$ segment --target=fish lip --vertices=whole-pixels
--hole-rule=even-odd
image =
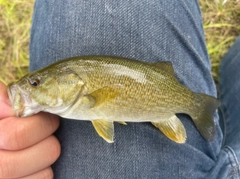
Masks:
[[[16,94],[16,83],[15,85],[13,81],[12,83],[8,84],[7,89],[8,96],[10,101],[11,105],[13,105],[13,101],[14,97]]]
[[[16,83],[12,82],[13,83],[8,84],[7,89],[7,91],[10,103],[11,104],[13,109],[15,112],[15,116],[20,117],[22,117],[23,113],[24,115],[25,107],[25,101],[23,97],[22,90],[18,87]],[[14,100],[16,96],[17,93],[20,93],[21,99],[22,101],[23,99],[24,104],[22,108],[20,109],[14,109]]]
[[[15,113],[16,117],[24,117],[23,114],[24,116],[25,107],[21,108],[23,109],[15,110],[16,114]]]

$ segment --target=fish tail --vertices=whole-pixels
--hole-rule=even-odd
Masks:
[[[208,141],[212,141],[214,137],[216,132],[214,120],[213,116],[215,111],[219,107],[220,103],[217,99],[211,96],[204,94],[199,93],[195,93],[195,99],[194,103],[195,103],[193,111],[192,109],[192,114],[190,114],[197,128],[203,137]]]

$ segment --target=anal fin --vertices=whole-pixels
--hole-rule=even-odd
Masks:
[[[114,125],[112,121],[102,120],[93,120],[92,123],[96,131],[99,135],[100,136],[106,141],[109,143],[113,143],[114,142],[113,137],[114,139]]]
[[[186,133],[185,128],[182,123],[177,117],[178,116],[174,115],[169,118],[164,120],[161,120],[156,122],[152,122],[152,124],[165,134],[168,138],[178,143],[185,143],[186,139]]]

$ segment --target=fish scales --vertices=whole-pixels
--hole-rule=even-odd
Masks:
[[[150,102],[154,102],[152,109],[157,108],[155,107],[161,106],[162,102],[168,102],[167,99],[164,99],[164,95],[160,95],[165,93],[171,88],[170,84],[168,87],[166,84],[166,89],[162,89],[157,87],[156,85],[157,80],[154,85],[154,86],[150,84],[146,84],[146,85],[150,85],[146,89],[145,83],[134,81],[134,79],[130,79],[130,78],[125,76],[121,76],[118,78],[111,78],[112,74],[110,73],[109,73],[104,76],[99,76],[99,74],[102,74],[105,70],[104,66],[102,66],[97,60],[95,68],[100,68],[95,70],[100,72],[95,74],[97,75],[94,75],[91,73],[88,74],[88,78],[97,79],[101,80],[100,81],[90,80],[91,84],[89,82],[90,90],[92,87],[93,91],[99,88],[99,85],[102,85],[102,87],[111,85],[116,84],[125,84],[126,90],[125,90],[130,96],[126,94],[131,100],[132,96],[131,94],[137,94],[138,90],[140,92],[138,96],[138,99],[134,99],[138,101],[146,102],[146,100]],[[151,95],[147,95],[145,94],[150,94],[151,91],[152,93],[151,98],[156,99],[153,101],[152,99],[151,101],[145,96],[149,97]],[[125,100],[119,101],[115,100],[114,102],[120,102],[120,104],[118,103],[117,106],[124,102]],[[111,65],[109,70],[108,68],[106,71],[110,71],[110,69],[115,69],[113,65]],[[133,88],[131,88],[131,87],[134,82],[137,85]],[[176,95],[176,103],[181,100],[181,98],[179,99],[178,100]],[[78,68],[77,70],[76,66],[76,65],[72,65],[76,68],[75,70],[76,71],[80,70]],[[133,104],[134,101],[130,101],[129,104]],[[172,90],[176,89],[175,85],[174,87],[173,85]],[[145,103],[141,103],[141,107]],[[172,102],[168,104],[172,104],[174,102]],[[138,76],[136,75],[133,73],[134,76]],[[156,76],[159,75],[157,72]],[[148,75],[152,75],[150,74],[145,74]],[[163,84],[159,84],[160,86]],[[143,97],[142,101],[141,97]],[[186,102],[183,103],[186,104]],[[105,82],[107,83],[102,83]]]

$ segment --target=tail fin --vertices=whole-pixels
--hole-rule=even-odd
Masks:
[[[213,140],[216,131],[213,117],[214,113],[220,104],[220,102],[215,98],[211,96],[205,95],[207,94],[196,93],[195,96],[195,103],[197,103],[198,104],[194,105],[194,108],[190,115],[192,118],[197,128],[203,137],[208,141],[209,141]]]

